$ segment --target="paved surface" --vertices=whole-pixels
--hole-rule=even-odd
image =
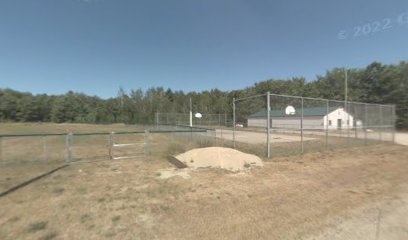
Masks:
[[[395,137],[395,141],[397,144],[406,145],[408,146],[408,133],[396,133]]]
[[[240,131],[236,131],[235,138],[236,141],[245,143],[260,144],[266,144],[267,139],[266,132],[258,132]],[[274,133],[270,136],[272,137],[271,141],[272,143],[293,142],[300,142],[301,138],[300,134],[298,135],[291,135]],[[216,132],[218,138],[222,138],[228,140],[233,140],[233,130],[217,129]],[[314,140],[316,138],[304,137],[304,141]]]

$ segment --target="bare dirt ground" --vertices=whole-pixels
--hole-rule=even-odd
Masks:
[[[249,170],[250,167],[263,166],[262,159],[254,155],[250,154],[244,153],[235,149],[230,148],[216,147],[208,147],[204,148],[199,148],[193,149],[181,154],[174,157],[187,166],[194,169],[206,167],[213,168],[221,168],[226,170],[235,172],[240,171]]]
[[[72,165],[0,199],[0,239],[212,239],[407,239],[407,215],[408,147],[396,145],[376,145],[365,147],[306,154],[302,156],[276,158],[274,162],[266,162],[263,168],[254,168],[248,173],[230,173],[222,170],[206,169],[188,170],[188,177],[184,177],[185,169],[181,175],[163,179],[159,170],[172,167],[164,158],[154,157],[147,159],[97,162]]]

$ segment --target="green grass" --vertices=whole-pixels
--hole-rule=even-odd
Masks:
[[[80,217],[80,222],[83,223],[87,222],[90,218],[91,217],[87,214],[82,214]]]
[[[40,221],[38,222],[37,222],[30,224],[27,230],[30,234],[31,233],[39,231],[45,230],[48,224],[48,222],[46,221]]]
[[[87,189],[84,187],[78,187],[76,190],[78,194],[82,195],[87,193]]]
[[[121,218],[121,216],[116,216],[112,218],[112,222],[114,223],[118,222]]]

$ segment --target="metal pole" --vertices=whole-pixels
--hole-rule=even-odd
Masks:
[[[72,133],[68,133],[66,137],[66,162],[71,162],[72,158],[72,135],[73,137]]]
[[[113,157],[113,147],[114,143],[113,140],[113,136],[114,132],[111,132],[109,136],[109,156],[112,161]]]
[[[193,121],[192,108],[192,100],[190,96],[190,127],[194,126],[193,125]]]
[[[0,136],[0,162],[2,162],[2,165],[5,165],[5,162],[3,158],[3,137]]]
[[[267,92],[267,124],[267,155],[269,159],[271,157],[271,153],[270,132],[270,100],[270,92]]]
[[[348,92],[348,72],[346,68],[344,68],[345,76],[345,93],[344,106],[344,110],[347,115],[347,140],[346,142],[348,146],[349,144],[349,117],[347,104]]]
[[[326,100],[326,120],[325,135],[325,139],[326,149],[328,149],[328,136],[329,120],[329,100]]]
[[[159,123],[159,112],[156,112],[156,129],[158,129]]]
[[[225,145],[223,143],[223,129],[221,126],[220,130],[220,134],[221,146]]]
[[[357,113],[356,108],[356,102],[354,105],[354,113],[352,126],[354,127],[355,137],[356,140],[358,138],[357,127],[357,121],[356,117]]]
[[[382,107],[383,106],[379,105],[379,111],[380,119],[379,134],[379,138],[380,142],[382,141],[382,137],[383,123],[383,118],[382,113],[383,115]]]
[[[396,124],[396,107],[394,104],[392,107],[392,142],[395,143],[396,127],[395,128]]]
[[[349,106],[347,105],[349,105],[346,101],[346,106],[347,106],[345,110],[345,111],[347,115],[347,145],[349,145],[350,137],[350,119]]]
[[[150,152],[149,145],[149,130],[145,130],[144,139],[144,154],[145,156],[149,155],[149,150]]]
[[[304,149],[303,133],[303,123],[304,111],[303,107],[304,109],[304,101],[302,96],[301,101],[301,152],[303,155]]]
[[[364,129],[364,139],[365,145],[367,144],[367,140],[368,120],[367,108],[367,104],[364,104],[365,108],[364,112],[365,111],[364,115],[365,113],[365,122],[363,123]]]
[[[347,69],[344,69],[345,73],[345,101],[344,99],[345,110],[347,110],[347,105],[348,89],[348,73]]]
[[[214,145],[217,145],[217,134],[216,129],[213,130],[214,134]],[[207,129],[207,131],[208,131],[208,130]]]
[[[235,114],[236,116],[235,110],[236,106],[235,105],[235,98],[233,98],[233,148],[235,148],[236,147],[235,140],[236,123],[236,118]]]
[[[47,140],[45,134],[43,137],[43,155],[45,163],[47,160],[48,162],[48,158],[47,145]]]

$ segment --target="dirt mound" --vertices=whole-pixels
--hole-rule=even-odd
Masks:
[[[175,156],[178,160],[184,163],[191,168],[209,167],[216,168],[221,168],[226,169],[230,171],[239,171],[244,170],[253,166],[263,166],[262,160],[258,157],[254,155],[244,153],[234,149],[229,148],[215,147],[209,147],[205,148],[194,149],[179,155]]]

